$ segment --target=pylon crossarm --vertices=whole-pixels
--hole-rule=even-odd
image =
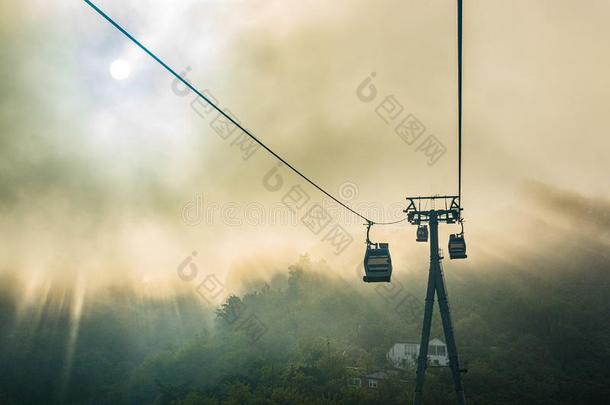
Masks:
[[[416,225],[423,223],[429,222],[432,215],[436,216],[438,222],[451,224],[461,221],[461,214],[462,210],[458,196],[428,196],[424,197],[407,197],[408,205],[404,211],[407,215],[407,219],[411,224]],[[428,202],[429,204],[424,203],[424,206],[428,206],[433,207],[438,200],[442,200],[441,204],[444,205],[444,209],[421,209],[422,201]]]

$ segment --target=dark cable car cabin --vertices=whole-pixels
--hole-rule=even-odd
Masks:
[[[428,229],[426,225],[419,225],[417,229],[416,237],[416,241],[419,242],[427,242],[428,240]]]
[[[463,259],[467,258],[466,251],[466,245],[463,232],[459,234],[451,234],[449,240],[449,244],[448,246],[450,259]]]
[[[364,261],[365,276],[363,278],[363,282],[391,282],[392,264],[388,243],[372,243],[369,238],[370,229],[373,223],[369,221],[367,225],[367,229],[366,242],[367,246]]]
[[[388,243],[369,243],[368,242],[364,260],[364,267],[366,275],[362,278],[364,282],[391,282],[392,264]]]

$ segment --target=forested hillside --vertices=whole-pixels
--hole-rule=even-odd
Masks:
[[[306,257],[269,283],[262,283],[244,296],[231,296],[213,312],[190,295],[169,300],[139,299],[130,290],[109,290],[85,306],[76,335],[70,322],[70,313],[52,312],[54,296],[49,297],[48,309],[38,318],[21,312],[17,318],[9,281],[1,303],[2,341],[0,380],[0,402],[10,404],[35,403],[216,404],[341,404],[406,403],[412,396],[414,370],[410,369],[392,376],[375,390],[348,387],[347,380],[355,371],[365,373],[391,369],[385,355],[395,340],[418,340],[425,272],[397,277],[401,291],[351,282],[315,271],[316,265]],[[541,268],[538,273],[507,268],[486,274],[446,271],[460,354],[468,371],[463,378],[470,404],[600,404],[610,397],[608,276],[602,263],[592,263],[585,276],[577,271],[578,261],[550,270]],[[429,368],[425,389],[426,404],[445,404],[453,401],[450,373],[446,368]],[[433,335],[442,337],[438,313],[434,314]]]

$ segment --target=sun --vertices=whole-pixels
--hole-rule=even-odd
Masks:
[[[116,80],[123,80],[129,77],[131,72],[131,68],[130,64],[126,61],[121,59],[117,59],[111,63],[109,70],[112,77]]]

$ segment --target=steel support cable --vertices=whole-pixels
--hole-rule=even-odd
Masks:
[[[211,106],[218,112],[269,153],[287,166],[294,172],[322,193],[347,210],[359,217],[370,223],[378,225],[390,225],[399,223],[405,221],[406,217],[396,221],[386,222],[379,222],[373,221],[353,209],[335,197],[313,181],[271,149],[248,130],[241,125],[181,76],[173,69],[140,42],[109,16],[89,0],[84,0],[89,6],[112,25],[157,62],[177,79],[194,92]]]
[[[461,195],[462,173],[462,64],[462,0],[457,0],[457,11],[458,51],[458,195],[459,207],[461,208],[462,204]],[[461,209],[460,211],[460,218],[461,216]]]

